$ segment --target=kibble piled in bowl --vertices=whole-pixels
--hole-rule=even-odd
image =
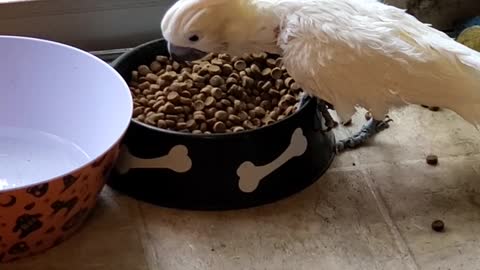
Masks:
[[[129,84],[134,100],[134,108],[133,119],[160,128],[196,134],[227,133],[253,129],[274,123],[294,113],[297,109],[300,99],[301,89],[288,74],[282,64],[281,58],[272,58],[264,53],[237,57],[231,57],[225,54],[211,54],[200,61],[196,61],[182,65],[165,56],[157,56],[155,61],[148,65],[142,65],[132,72],[132,79]]]

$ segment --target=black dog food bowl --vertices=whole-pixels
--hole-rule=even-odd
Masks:
[[[273,202],[294,194],[309,186],[320,178],[329,167],[335,156],[335,138],[331,131],[325,132],[324,120],[318,110],[316,99],[310,99],[297,112],[274,124],[253,130],[234,133],[207,135],[196,135],[158,129],[133,120],[123,140],[120,156],[108,182],[112,188],[136,199],[164,207],[195,210],[224,210],[246,208]],[[131,78],[131,71],[143,64],[150,63],[158,55],[168,55],[166,41],[159,39],[142,45],[122,55],[111,64],[128,83]]]

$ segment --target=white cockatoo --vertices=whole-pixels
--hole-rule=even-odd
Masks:
[[[389,110],[410,104],[434,105],[452,110],[478,128],[480,117],[480,53],[458,43],[442,32],[418,20],[401,9],[373,0],[179,0],[166,13],[161,23],[162,34],[168,42],[171,55],[184,60],[194,60],[209,52],[224,53],[240,56],[245,53],[267,52],[283,56],[283,63],[288,72],[306,93],[332,104],[341,120],[349,120],[359,106],[369,110],[373,118],[356,135],[340,142],[339,149],[356,147],[381,130],[388,127],[388,120],[384,120]]]

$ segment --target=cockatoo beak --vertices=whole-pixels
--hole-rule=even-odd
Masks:
[[[183,47],[174,45],[169,42],[167,48],[168,46],[168,49],[169,53],[174,60],[183,62],[188,61],[188,62],[198,60],[202,58],[207,55],[207,53],[193,48]]]

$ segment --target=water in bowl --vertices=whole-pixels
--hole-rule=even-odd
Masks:
[[[0,126],[0,191],[3,190],[33,184],[59,176],[77,168],[91,159],[79,146],[72,142],[63,138],[42,131],[23,128],[17,128]]]

